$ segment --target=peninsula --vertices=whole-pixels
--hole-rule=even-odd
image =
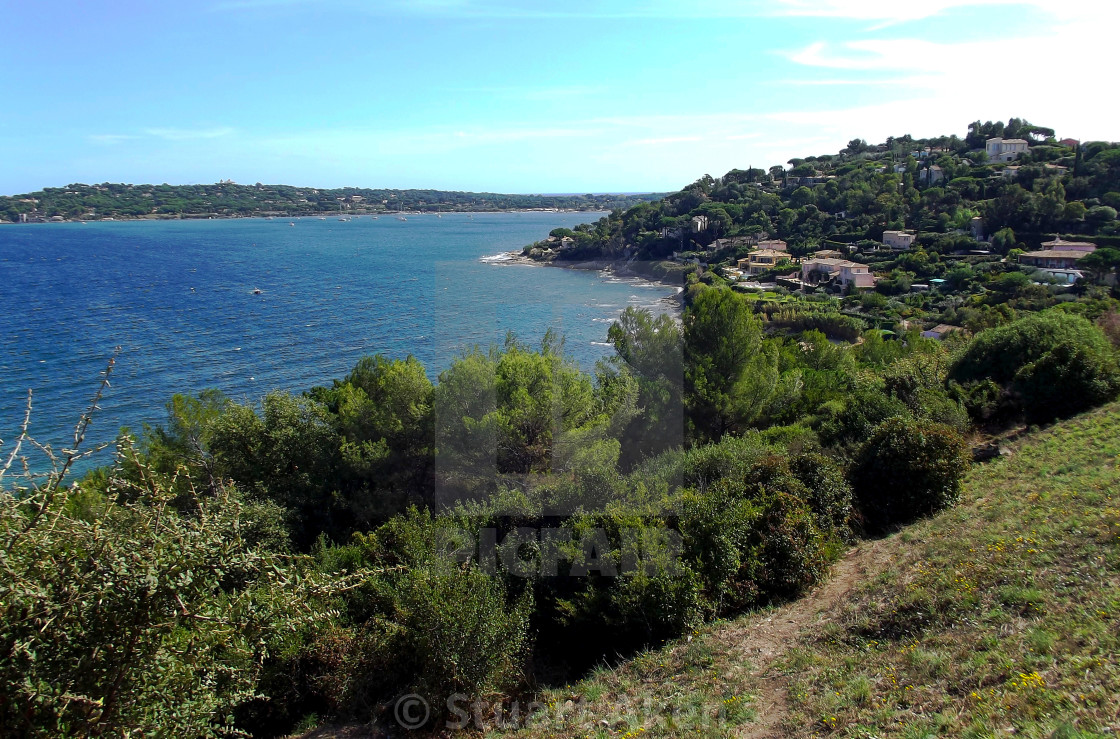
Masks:
[[[194,218],[289,217],[338,213],[358,215],[404,212],[490,212],[524,210],[605,211],[628,208],[639,203],[659,199],[663,194],[509,194],[430,190],[375,189],[352,187],[325,189],[284,185],[240,184],[225,180],[214,184],[186,185],[116,184],[74,184],[27,193],[0,197],[0,222],[42,223],[81,220],[148,220]]]

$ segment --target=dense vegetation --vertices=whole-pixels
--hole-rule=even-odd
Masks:
[[[1053,131],[1014,118],[1007,124],[974,122],[963,139],[955,135],[923,139],[901,136],[873,146],[856,139],[838,153],[794,159],[770,169],[733,170],[718,178],[707,175],[664,199],[616,211],[594,223],[553,231],[550,239],[525,246],[525,254],[535,259],[562,264],[594,259],[612,262],[616,268],[679,280],[690,270],[708,271],[707,282],[722,277],[761,300],[757,311],[786,328],[818,327],[832,338],[852,339],[863,326],[904,333],[910,325],[948,324],[976,331],[1008,323],[1029,312],[1057,306],[1096,319],[1107,307],[1107,291],[1095,286],[1115,284],[1120,258],[1120,143],[1056,141]],[[807,295],[788,295],[793,286],[776,278],[800,271],[796,260],[825,249],[868,267],[877,278],[874,290],[854,294],[830,285]],[[1018,255],[1056,237],[1095,243],[1099,249],[1077,264],[1086,277],[1073,287],[1018,262]],[[729,269],[752,250],[757,239],[786,240],[790,259],[740,285]],[[996,136],[1025,138],[1030,146],[1013,161],[988,162],[985,141]],[[905,229],[917,236],[911,248],[901,251],[883,248],[884,231]]]
[[[856,138],[838,153],[790,159],[787,166],[730,171],[722,177],[705,176],[676,193],[611,214],[597,222],[557,233],[574,239],[573,247],[559,256],[565,260],[597,257],[654,259],[701,254],[719,240],[762,234],[788,241],[793,257],[819,250],[880,241],[884,230],[909,229],[918,232],[921,253],[897,268],[928,278],[945,256],[982,247],[974,236],[992,236],[990,251],[1004,255],[1015,246],[1035,246],[1055,233],[1101,237],[1114,246],[1120,233],[1120,142],[1058,143],[1052,131],[1013,118],[1009,124],[974,122],[963,139],[955,135],[921,139],[901,135],[874,146]],[[984,141],[996,137],[1025,137],[1030,148],[1011,162],[989,162]],[[706,255],[714,263],[746,251],[746,244],[738,244],[725,254]],[[972,218],[982,218],[982,233],[971,233]],[[707,224],[697,230],[692,221],[697,216],[707,217]]]
[[[972,468],[965,479],[959,505],[884,538],[862,542],[837,569],[837,580],[806,599],[706,627],[666,646],[644,650],[617,666],[600,666],[579,682],[542,691],[539,699],[549,707],[507,734],[520,738],[559,739],[573,736],[722,737],[955,737],[985,739],[1011,735],[1031,739],[1103,739],[1114,735],[1120,692],[1120,666],[1112,656],[1120,649],[1117,610],[1120,605],[1120,512],[1114,492],[1120,488],[1120,404],[1115,403],[1009,442],[1011,456]]]
[[[928,340],[915,324],[876,331],[874,310],[926,310],[924,302],[888,301],[885,295],[743,294],[710,270],[689,271],[681,321],[628,308],[607,334],[617,353],[588,372],[576,366],[551,332],[535,348],[510,337],[503,346],[466,351],[433,383],[415,358],[368,357],[332,386],[266,396],[259,405],[237,404],[215,391],[170,400],[167,424],[118,439],[118,461],[68,487],[64,475],[85,431],[81,425],[73,449],[53,453],[58,469],[43,479],[7,472],[23,451],[11,450],[0,506],[0,724],[12,735],[223,734],[235,729],[271,737],[330,718],[392,722],[395,700],[414,693],[430,701],[432,722],[442,722],[452,696],[531,696],[543,686],[563,684],[596,663],[686,634],[703,623],[789,599],[815,583],[854,537],[888,530],[951,505],[960,497],[971,437],[1072,414],[1120,395],[1115,298],[1101,285],[1062,295],[1030,281],[1004,284],[1007,264],[993,259],[990,269],[941,300],[967,295],[996,315],[989,330]]]
[[[31,222],[55,218],[91,220],[133,218],[296,216],[344,212],[348,214],[374,214],[401,210],[427,212],[471,212],[525,209],[611,210],[656,198],[660,195],[617,195],[613,194],[549,195],[478,193],[450,191],[374,189],[353,187],[326,189],[280,185],[240,185],[230,181],[215,184],[191,185],[75,184],[12,196],[0,196],[0,221],[18,221],[23,213]]]

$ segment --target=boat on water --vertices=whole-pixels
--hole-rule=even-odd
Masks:
[[[289,222],[288,226],[294,227],[295,225],[295,223],[293,222]]]
[[[260,295],[263,291],[262,290],[258,288],[254,288],[252,292],[252,294],[256,295]]]

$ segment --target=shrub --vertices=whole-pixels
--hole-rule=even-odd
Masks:
[[[451,552],[460,544],[457,532],[428,513],[414,510],[396,517],[369,536],[356,535],[355,540],[377,573],[349,598],[361,601],[361,617],[346,631],[329,635],[314,647],[317,652],[339,652],[336,669],[324,676],[330,700],[336,711],[366,718],[373,708],[409,691],[424,696],[435,711],[454,692],[476,697],[488,691],[510,687],[519,682],[528,639],[528,623],[532,605],[531,590],[512,595],[500,578],[482,571],[478,566],[458,563]]]
[[[878,424],[891,417],[910,415],[906,404],[887,393],[877,382],[860,380],[852,390],[841,400],[822,407],[818,422],[818,431],[822,445],[849,449],[862,443],[869,437]]]
[[[107,498],[70,506],[71,495],[81,491],[61,486],[61,478],[0,494],[0,549],[4,552],[0,578],[0,721],[5,735],[88,736],[139,734],[158,736],[226,736],[234,729],[231,716],[238,707],[256,698],[263,659],[282,646],[301,625],[331,618],[318,597],[344,585],[345,579],[326,580],[246,541],[241,531],[242,506],[234,490],[220,486],[207,496],[194,496],[189,515],[177,512],[191,486],[146,469],[141,487],[112,474],[106,482]],[[138,468],[143,464],[127,445],[122,450]]]
[[[852,510],[852,491],[841,466],[829,457],[815,453],[804,453],[793,457],[789,463],[791,471],[804,486],[808,495],[806,499],[815,517],[817,528],[824,532],[847,538]]]
[[[858,507],[867,525],[876,531],[897,523],[905,523],[940,510],[956,502],[959,498],[962,479],[970,460],[966,443],[958,433],[944,425],[926,421],[891,418],[880,424],[859,451],[850,473]]]
[[[756,539],[757,562],[754,575],[761,594],[767,600],[779,600],[795,596],[821,579],[827,565],[823,540],[814,523],[814,517],[805,501],[784,493],[767,494],[762,501],[762,512],[755,535]]]
[[[1082,317],[1059,311],[1049,311],[1025,317],[1006,326],[986,331],[976,337],[950,371],[949,378],[964,383],[990,379],[1011,390],[1031,421],[1040,422],[1071,415],[1108,401],[1120,393],[1120,372],[1111,346],[1101,330]]]
[[[740,482],[724,478],[703,493],[691,493],[686,496],[680,520],[686,557],[699,573],[712,609],[718,614],[733,612],[764,602],[793,596],[819,579],[826,565],[825,542],[815,524],[813,513],[805,501],[780,489],[789,484],[803,491],[805,486],[790,476],[770,480],[772,490],[759,487],[757,481]],[[774,465],[763,465],[758,477],[769,478],[777,470]]]

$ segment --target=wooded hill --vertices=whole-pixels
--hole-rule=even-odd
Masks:
[[[917,139],[905,134],[875,145],[856,138],[838,153],[790,159],[784,167],[733,169],[721,177],[706,176],[659,201],[639,204],[573,230],[573,245],[562,254],[544,253],[540,257],[568,260],[632,257],[656,260],[706,247],[720,238],[763,235],[788,241],[792,256],[864,241],[878,242],[885,230],[908,229],[918,232],[918,245],[944,253],[981,246],[976,239],[1000,235],[992,245],[1003,253],[1016,246],[1033,247],[1057,233],[1095,237],[1099,246],[1111,243],[1120,232],[1120,143],[1056,140],[1054,131],[1013,118],[1008,122],[971,123],[964,138],[954,135]],[[990,159],[986,150],[989,139],[1025,142],[1025,151]],[[693,222],[700,215],[707,222]]]
[[[19,221],[22,213],[28,221],[124,218],[233,217],[278,215],[293,216],[344,211],[350,214],[408,211],[439,212],[470,212],[530,209],[605,210],[630,207],[637,203],[658,198],[660,194],[642,195],[593,194],[577,195],[544,195],[477,193],[452,191],[376,189],[350,187],[329,189],[264,184],[242,185],[224,180],[216,184],[192,185],[75,184],[7,197],[0,196],[0,221]]]

